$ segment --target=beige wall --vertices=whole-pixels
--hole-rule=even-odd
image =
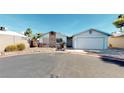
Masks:
[[[7,35],[0,35],[0,52],[3,51],[4,51],[5,47],[12,44],[24,43],[26,46],[26,48],[29,47],[29,44],[26,38],[21,37],[17,36]]]
[[[109,41],[109,46],[111,44],[113,48],[124,48],[124,36],[122,37],[109,37],[108,43]]]

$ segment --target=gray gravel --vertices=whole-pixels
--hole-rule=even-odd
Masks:
[[[84,55],[71,54],[59,53],[43,53],[39,54],[33,54],[29,55],[17,56],[5,58],[1,58],[0,61],[0,77],[9,78],[42,78],[40,77],[47,78],[53,77],[60,78],[75,78],[92,77],[90,78],[99,77],[124,77],[124,63],[122,62],[113,61],[105,60],[98,58],[93,57]]]

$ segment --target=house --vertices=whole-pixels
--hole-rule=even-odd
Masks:
[[[94,29],[91,29],[84,31],[77,34],[73,35],[73,48],[76,49],[107,49],[108,47],[108,37],[111,36],[107,33]]]
[[[62,39],[66,44],[67,42],[67,36],[63,34],[58,32],[50,31],[50,32],[43,34],[41,38],[40,37],[39,41],[43,46],[48,47],[56,47],[56,40],[58,39]]]
[[[122,32],[115,32],[117,33],[113,33],[111,37],[109,37],[108,42],[109,42],[109,46],[112,48],[124,48],[124,33]]]
[[[5,47],[12,44],[24,43],[26,46],[27,47],[29,47],[28,41],[26,36],[23,35],[13,31],[9,31],[4,28],[5,27],[0,27],[0,52],[4,51]]]

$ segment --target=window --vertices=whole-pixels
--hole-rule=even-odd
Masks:
[[[62,42],[63,41],[62,38],[57,38],[56,41],[58,43]]]

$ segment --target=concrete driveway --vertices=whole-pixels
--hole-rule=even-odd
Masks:
[[[123,60],[124,62],[124,49],[116,49],[112,48],[114,49],[110,49],[100,50],[86,50],[86,52],[91,53],[92,53],[102,56],[110,57],[117,60]]]
[[[64,53],[42,53],[40,54],[33,54],[20,56],[16,56],[5,58],[1,58],[0,61],[0,77],[9,78],[42,78],[40,77],[47,78],[53,77],[66,78],[75,78],[92,77],[90,78],[97,77],[124,77],[124,64],[123,62],[107,60],[106,59],[102,59],[85,55],[72,54]]]

